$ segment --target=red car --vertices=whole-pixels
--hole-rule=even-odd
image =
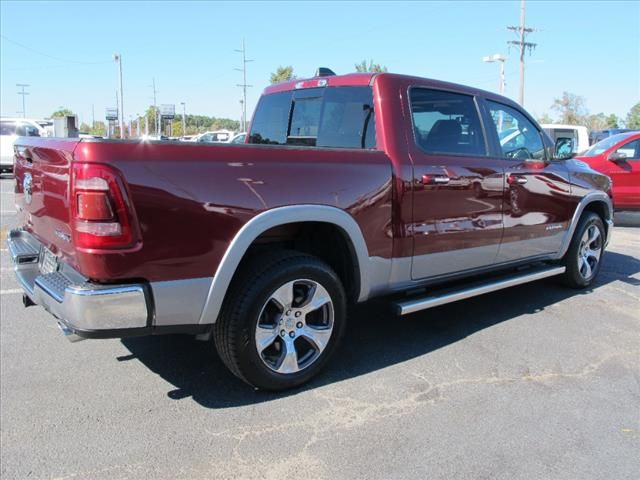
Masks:
[[[578,158],[588,163],[591,168],[609,176],[613,182],[613,201],[615,210],[640,210],[640,131],[633,131],[619,134],[606,138],[593,146]]]

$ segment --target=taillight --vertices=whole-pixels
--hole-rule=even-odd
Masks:
[[[71,224],[76,248],[101,250],[130,248],[140,241],[134,220],[132,207],[129,201],[124,183],[116,170],[106,165],[86,163],[73,163],[71,194]]]

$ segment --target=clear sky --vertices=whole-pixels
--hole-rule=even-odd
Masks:
[[[516,38],[505,26],[519,24],[520,1],[382,2],[291,2],[184,2],[0,1],[1,50],[1,115],[14,116],[22,107],[15,83],[30,84],[26,101],[27,117],[47,117],[60,105],[79,113],[81,121],[90,122],[93,104],[96,120],[103,120],[105,108],[116,104],[117,70],[111,54],[119,51],[123,57],[125,118],[143,112],[152,102],[152,78],[156,81],[158,104],[174,104],[181,113],[180,102],[186,102],[186,112],[239,119],[242,75],[233,69],[241,66],[241,55],[235,51],[245,37],[248,57],[249,109],[249,115],[277,65],[292,65],[297,76],[311,76],[318,66],[328,66],[338,73],[353,72],[354,64],[366,58],[387,66],[390,71],[446,80],[498,91],[498,65],[483,63],[481,57],[499,52],[509,56],[506,65],[506,95],[517,100],[519,76],[518,51],[506,43]],[[535,115],[550,111],[550,104],[565,90],[585,97],[589,113],[605,112],[624,117],[632,105],[640,100],[640,1],[567,1],[551,2],[527,0],[526,24],[539,30],[528,37],[539,46],[526,59],[525,107]]]

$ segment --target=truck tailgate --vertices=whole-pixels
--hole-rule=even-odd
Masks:
[[[66,257],[70,263],[74,264],[74,251],[69,223],[70,217],[70,191],[69,184],[73,152],[81,141],[77,139],[61,139],[25,137],[16,140],[15,187],[15,200],[21,222],[29,232],[35,235],[45,246],[58,255]]]

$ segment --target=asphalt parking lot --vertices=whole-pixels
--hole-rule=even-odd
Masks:
[[[596,285],[586,292],[569,291],[550,279],[396,319],[381,300],[357,308],[338,356],[325,373],[305,388],[284,394],[257,393],[238,381],[222,366],[212,346],[183,335],[70,343],[60,335],[54,320],[39,307],[24,310],[4,242],[1,247],[0,390],[0,476],[4,479],[45,478],[68,479],[254,478],[471,479],[639,479],[640,468],[640,215],[621,214]],[[1,179],[1,235],[15,224],[11,179]]]

